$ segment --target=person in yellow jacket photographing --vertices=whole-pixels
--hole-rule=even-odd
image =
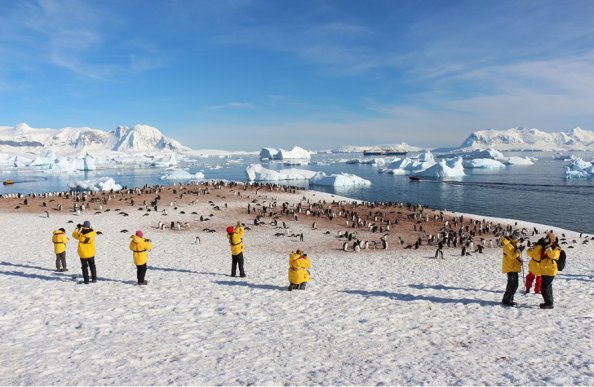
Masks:
[[[308,270],[311,266],[311,262],[305,253],[298,249],[296,252],[291,251],[289,254],[289,262],[288,277],[290,284],[287,290],[291,291],[294,289],[298,289],[302,290],[305,289],[306,283],[310,281],[310,274]]]
[[[542,280],[541,291],[544,302],[539,305],[541,309],[553,309],[553,290],[552,283],[558,271],[557,262],[561,253],[561,249],[559,248],[557,238],[555,234],[551,232],[547,236],[546,244],[542,250],[540,256],[537,260],[539,263]]]
[[[240,277],[246,277],[244,269],[244,259],[243,254],[244,248],[243,237],[245,233],[245,229],[242,224],[238,221],[235,227],[231,226],[227,227],[227,236],[228,240],[229,240],[232,258],[232,265],[231,276],[234,277],[236,276],[236,272],[237,266],[239,269]]]
[[[72,233],[73,238],[79,241],[77,251],[81,261],[84,284],[89,284],[89,275],[88,271],[90,267],[91,275],[91,282],[97,282],[97,276],[95,262],[95,254],[96,250],[95,243],[96,232],[92,229],[89,221],[84,221],[82,225],[78,224],[76,229]]]
[[[149,283],[145,279],[147,268],[148,253],[147,252],[152,250],[152,245],[150,239],[144,238],[143,232],[139,229],[135,234],[130,237],[132,239],[130,243],[129,248],[133,252],[133,256],[134,262],[137,268],[137,277],[138,285],[146,285]]]
[[[511,235],[502,237],[501,241],[503,253],[502,268],[502,272],[507,274],[507,283],[505,292],[502,300],[502,304],[508,306],[515,306],[518,304],[514,300],[514,296],[519,284],[518,274],[522,268],[521,251],[518,245],[519,240],[522,236],[519,231],[514,231]]]

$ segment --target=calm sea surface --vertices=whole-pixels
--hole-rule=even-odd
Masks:
[[[563,166],[566,162],[551,159],[551,155],[536,155],[540,158],[533,166],[510,166],[500,170],[465,170],[468,176],[453,180],[423,180],[419,182],[411,182],[408,177],[378,173],[378,167],[358,164],[346,164],[344,160],[357,158],[364,159],[360,154],[321,154],[313,156],[311,164],[300,168],[331,173],[350,173],[372,181],[372,186],[368,188],[337,188],[317,186],[309,187],[317,190],[368,201],[391,201],[420,203],[433,208],[505,218],[511,218],[552,225],[585,233],[594,233],[594,179],[569,180],[563,179]],[[0,178],[14,180],[16,184],[9,186],[0,186],[0,194],[21,192],[25,194],[68,190],[67,183],[73,180],[90,179],[105,176],[113,177],[118,184],[130,187],[158,184],[173,184],[159,179],[165,172],[160,169],[151,168],[119,169],[115,168],[70,175],[55,176],[46,174],[43,170],[22,169],[18,170],[3,169]],[[220,158],[213,157],[188,163],[185,167],[192,173],[203,170],[206,179],[246,180],[245,169],[247,164],[260,161],[255,157],[244,157]],[[280,164],[265,164],[266,168],[274,169],[291,168]],[[287,182],[291,184],[307,187],[307,182]],[[583,158],[591,161],[592,153]]]

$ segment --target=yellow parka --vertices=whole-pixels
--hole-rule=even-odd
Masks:
[[[64,252],[65,250],[66,252],[66,244],[69,239],[68,238],[63,231],[62,231],[58,229],[53,232],[52,241],[54,245],[54,248],[55,254],[59,254]]]
[[[238,255],[244,251],[244,246],[242,238],[243,238],[245,231],[244,227],[240,226],[235,226],[234,232],[231,234],[227,234],[227,237],[230,243],[231,253],[233,255]]]
[[[77,251],[80,258],[85,259],[93,258],[95,255],[95,241],[96,233],[93,229],[89,228],[82,228],[80,229],[76,229],[72,234],[73,238],[79,241],[78,247]]]
[[[557,264],[557,260],[559,259],[561,251],[559,247],[554,245],[554,246],[548,245],[550,246],[546,246],[544,251],[540,257],[540,270],[541,276],[556,276],[558,271]]]
[[[290,267],[288,273],[289,282],[293,284],[299,284],[310,281],[310,274],[307,269],[311,267],[311,263],[308,257],[305,255],[291,251],[289,255],[289,263]]]
[[[143,265],[147,263],[148,256],[147,251],[150,251],[152,248],[151,241],[147,240],[136,235],[131,236],[132,241],[130,243],[129,247],[132,252],[133,250],[133,256],[135,265]]]
[[[503,251],[502,272],[505,273],[516,272],[516,273],[521,271],[521,263],[519,260],[520,255],[520,251],[514,246],[508,238],[502,236],[501,240]]]
[[[536,276],[541,276],[540,263],[540,258],[543,250],[543,246],[539,244],[536,244],[527,250],[527,254],[531,259],[528,266],[529,272]]]

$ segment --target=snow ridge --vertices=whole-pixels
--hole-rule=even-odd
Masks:
[[[515,151],[521,150],[544,151],[573,150],[590,150],[594,145],[594,132],[577,127],[565,132],[545,132],[535,128],[531,128],[519,127],[506,130],[496,130],[492,129],[473,132],[462,144],[459,148],[484,148],[488,147],[500,150]]]

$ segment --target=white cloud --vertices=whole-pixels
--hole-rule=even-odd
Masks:
[[[229,102],[229,103],[218,105],[213,105],[205,107],[206,110],[210,110],[212,111],[216,110],[229,109],[252,109],[256,106],[253,103],[249,102]]]

